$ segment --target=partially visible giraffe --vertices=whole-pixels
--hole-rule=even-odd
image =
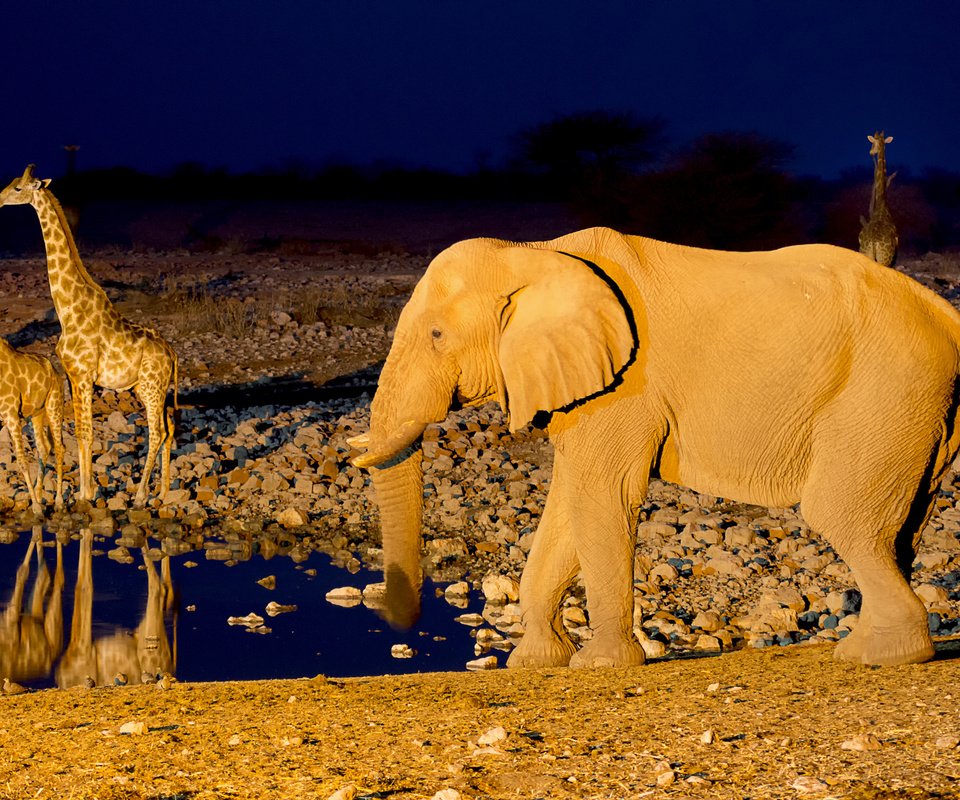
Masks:
[[[882,265],[891,266],[895,260],[898,243],[897,231],[886,202],[886,191],[896,174],[886,176],[885,145],[893,141],[893,136],[885,136],[884,131],[878,131],[873,135],[866,136],[871,143],[870,154],[873,158],[875,167],[868,219],[861,218],[862,227],[859,236],[860,252],[866,255]]]
[[[154,330],[131,322],[122,317],[111,304],[106,294],[85,269],[60,204],[48,189],[50,179],[40,180],[33,177],[33,164],[0,192],[0,205],[31,204],[37,212],[45,243],[50,290],[62,330],[56,350],[70,382],[73,398],[80,478],[79,497],[91,501],[96,493],[92,477],[92,397],[94,385],[115,390],[133,389],[144,405],[149,434],[147,456],[134,503],[140,508],[146,501],[149,483],[158,453],[162,449],[159,499],[163,500],[169,487],[169,464],[173,433],[172,413],[167,405],[168,388],[173,385],[173,409],[176,404],[178,359],[172,347]]]
[[[62,379],[49,360],[41,356],[17,351],[0,336],[0,421],[8,430],[20,471],[29,491],[33,513],[42,514],[43,479],[46,461],[52,447],[55,457],[56,481],[55,509],[60,510],[63,505],[62,482],[64,455],[62,430],[64,397]],[[38,463],[36,483],[31,482],[23,444],[22,421],[31,420],[38,457]]]

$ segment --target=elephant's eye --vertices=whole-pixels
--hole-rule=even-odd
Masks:
[[[434,340],[438,340],[442,338],[443,335],[441,330],[438,328],[433,328],[431,331],[431,335]]]

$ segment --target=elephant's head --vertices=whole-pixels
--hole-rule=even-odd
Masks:
[[[513,432],[529,423],[537,412],[554,412],[604,391],[630,361],[637,342],[634,322],[616,286],[588,256],[578,257],[540,245],[522,245],[490,239],[466,240],[447,249],[433,260],[404,308],[372,403],[370,432],[350,441],[367,451],[353,459],[355,465],[371,468],[382,522],[388,620],[396,626],[410,626],[419,614],[422,487],[420,437],[428,424],[444,420],[453,404],[473,405],[496,399],[508,415]]]

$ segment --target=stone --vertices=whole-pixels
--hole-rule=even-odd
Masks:
[[[507,738],[507,731],[501,726],[497,726],[487,731],[478,738],[477,744],[481,746],[489,746],[497,744],[503,741]]]
[[[953,735],[947,735],[945,736],[940,736],[935,740],[934,745],[937,749],[954,749],[960,746],[960,737]]]
[[[498,603],[517,602],[519,598],[519,582],[515,579],[502,574],[490,573],[482,579],[481,589],[487,602]]]
[[[131,735],[142,735],[147,732],[147,728],[146,724],[140,721],[130,721],[120,726],[119,731],[120,734]]]
[[[276,587],[276,577],[273,575],[269,575],[255,582],[264,588],[270,590],[274,590]]]
[[[395,644],[391,646],[391,657],[399,659],[406,659],[413,658],[416,654],[416,650],[405,644]]]
[[[498,668],[498,660],[496,656],[490,655],[466,662],[466,669],[472,671],[478,671],[494,669]]]
[[[915,592],[928,609],[934,606],[947,603],[949,596],[947,590],[940,586],[929,583],[925,583],[915,588]]]
[[[356,786],[351,783],[340,788],[328,796],[327,800],[354,800],[358,795],[358,790]]]
[[[720,615],[712,611],[707,611],[698,613],[691,623],[691,627],[700,629],[709,633],[715,632],[723,627],[724,623]]]
[[[288,613],[295,612],[298,608],[296,604],[284,605],[280,604],[272,600],[265,608],[266,613],[271,617],[274,617],[284,613]]]
[[[298,508],[288,507],[282,511],[277,515],[276,520],[282,527],[289,529],[303,526],[307,524],[309,520],[306,514]]]
[[[330,603],[342,607],[353,607],[359,605],[362,601],[362,592],[358,587],[346,586],[333,589],[329,591],[325,594],[325,600]]]
[[[841,745],[841,750],[859,751],[861,752],[879,750],[882,745],[878,738],[872,734],[858,734],[849,739],[844,741]]]

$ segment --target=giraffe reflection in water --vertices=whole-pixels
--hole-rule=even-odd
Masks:
[[[52,581],[43,551],[42,527],[35,526],[23,560],[17,569],[13,593],[3,613],[0,624],[0,675],[13,681],[30,680],[48,676],[63,647],[63,625],[62,596],[64,581],[62,541],[56,540],[56,565]],[[23,605],[33,559],[37,568],[28,605]]]
[[[116,676],[122,675],[132,683],[155,679],[160,673],[174,673],[176,666],[176,619],[169,558],[163,558],[159,571],[145,549],[141,553],[147,581],[146,604],[137,627],[132,631],[118,627],[108,634],[94,634],[93,534],[89,529],[81,529],[77,573],[69,638],[64,649],[64,625],[62,597],[64,581],[63,542],[56,540],[56,567],[52,581],[45,561],[41,529],[36,526],[23,561],[18,570],[13,595],[3,617],[3,628],[0,634],[0,676],[16,680],[37,680],[53,674],[58,687],[114,685]],[[21,610],[31,561],[35,553],[38,571],[29,607]],[[171,621],[173,644],[167,630],[167,619]]]

